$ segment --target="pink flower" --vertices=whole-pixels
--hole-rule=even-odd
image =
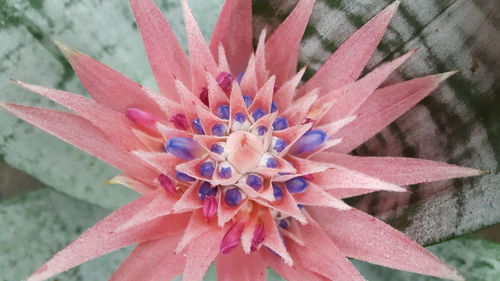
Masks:
[[[108,67],[85,55],[60,44],[62,50],[93,99],[57,90],[15,81],[19,85],[63,105],[76,114],[3,102],[4,109],[124,171],[111,182],[125,184],[143,195],[102,220],[57,254],[31,276],[29,281],[43,280],[104,254],[131,244],[139,244],[110,280],[169,280],[182,273],[184,280],[201,280],[209,265],[215,260],[219,280],[264,280],[267,265],[288,280],[364,280],[346,258],[353,258],[397,269],[457,280],[462,277],[405,235],[379,220],[349,206],[341,199],[380,190],[406,192],[401,186],[481,174],[477,170],[424,160],[393,157],[358,157],[347,154],[405,112],[426,96],[453,73],[433,75],[382,87],[381,83],[416,51],[410,52],[377,68],[358,80],[361,72],[374,51],[397,7],[397,3],[390,5],[350,37],[309,81],[299,86],[304,69],[296,73],[299,45],[315,0],[301,0],[286,20],[266,39],[266,30],[262,31],[256,50],[252,46],[251,0],[226,0],[209,46],[205,42],[185,0],[183,5],[190,56],[186,56],[160,11],[150,0],[132,0],[131,3],[161,95],[157,95]]]

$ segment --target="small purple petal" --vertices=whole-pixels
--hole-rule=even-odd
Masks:
[[[287,144],[285,141],[279,138],[273,137],[272,144],[273,149],[277,152],[282,152],[285,148]]]
[[[217,193],[217,189],[216,187],[212,187],[209,182],[205,182],[200,185],[198,192],[200,200],[205,200],[206,196],[215,196]]]
[[[234,120],[240,123],[241,123],[245,122],[246,118],[245,114],[240,112],[236,112],[234,116]]]
[[[265,126],[260,126],[258,127],[257,128],[257,135],[259,136],[263,136],[265,133],[266,135],[267,129]]]
[[[222,104],[218,106],[217,111],[217,116],[222,119],[227,120],[229,119],[230,110],[228,105],[224,104]]]
[[[273,183],[272,185],[273,189],[273,193],[275,200],[281,200],[283,197],[283,190],[281,186]]]
[[[222,145],[215,143],[210,146],[210,151],[211,151],[218,154],[223,154],[224,152],[224,147]]]
[[[258,108],[254,110],[251,115],[254,120],[255,121],[259,120],[261,118],[265,115],[266,115],[266,114],[265,110],[261,108]]]
[[[322,145],[327,140],[328,136],[325,131],[319,130],[312,130],[305,133],[300,139],[295,142],[290,151],[290,153],[297,155],[313,151]]]
[[[243,99],[245,104],[247,108],[250,107],[251,103],[252,105],[253,100],[250,96],[244,95],[243,94]]]
[[[273,113],[277,111],[278,109],[278,108],[277,104],[273,101],[271,105],[271,113]]]
[[[212,134],[216,136],[224,136],[226,134],[227,130],[226,126],[223,124],[215,124],[212,128]]]
[[[283,117],[279,117],[273,122],[272,127],[273,125],[273,130],[277,131],[287,129],[289,125],[288,126],[288,122],[287,118]]]
[[[192,122],[192,126],[196,133],[201,134],[199,135],[204,135],[205,133],[204,129],[199,118],[197,118]]]
[[[238,188],[234,188],[226,190],[224,198],[225,202],[230,206],[235,207],[233,206],[238,206],[241,202],[242,198],[242,194]]]
[[[263,185],[263,182],[262,177],[252,174],[250,176],[249,174],[246,180],[246,184],[251,187],[255,190],[257,191],[261,189]]]
[[[184,182],[190,182],[195,181],[195,178],[192,177],[182,172],[178,171],[176,171],[176,177],[179,181]]]
[[[215,168],[213,163],[209,161],[210,162],[205,162],[200,165],[199,170],[200,175],[206,178],[212,178]]]
[[[296,177],[285,182],[286,187],[289,192],[292,193],[299,193],[304,191],[308,186],[308,182],[302,177]]]
[[[201,150],[201,148],[198,143],[191,138],[187,137],[176,137],[168,140],[164,147],[165,151],[172,154],[177,157],[184,160],[192,160],[196,158],[196,154]]]
[[[279,222],[279,226],[284,229],[287,229],[289,225],[289,223],[287,219],[281,219]]]

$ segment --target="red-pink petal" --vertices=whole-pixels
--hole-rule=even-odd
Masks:
[[[114,212],[99,222],[84,233],[78,238],[58,253],[34,273],[28,280],[33,281],[44,280],[87,261],[128,245],[145,241],[157,239],[173,233],[178,232],[185,228],[187,221],[187,214],[179,214],[162,217],[144,224],[133,227],[121,232],[115,232],[117,228],[129,219],[138,211],[149,204],[156,196],[155,192],[142,196]],[[168,229],[164,225],[169,225]]]
[[[292,77],[282,85],[279,88],[274,95],[274,100],[278,106],[280,112],[284,112],[292,103],[294,99],[297,87],[301,81],[302,78],[305,72],[306,68],[304,67]]]
[[[267,249],[262,249],[260,252],[265,261],[268,265],[272,269],[287,281],[305,281],[303,280],[312,281],[325,281],[326,279],[308,270],[299,264],[295,264],[294,266],[290,266],[285,264],[282,259]]]
[[[183,281],[201,281],[205,273],[212,261],[216,258],[219,253],[220,244],[223,236],[227,230],[227,228],[216,228],[201,235],[190,243],[187,250],[187,261],[183,272]]]
[[[124,261],[110,279],[110,281],[159,281],[170,280],[181,274],[182,274],[186,259],[183,254],[175,254],[174,249],[179,240],[179,233],[169,233],[170,235],[157,240],[140,243]]]
[[[414,106],[421,100],[432,92],[443,81],[456,72],[450,72],[441,74],[423,77],[395,84],[378,90],[373,93],[357,111],[358,115],[357,119],[338,133],[337,136],[344,139],[342,143],[331,150],[338,152],[348,152],[355,148],[373,136],[404,113]]]
[[[257,93],[258,89],[258,83],[256,69],[256,60],[254,55],[252,54],[249,59],[248,64],[240,84],[241,89],[243,94],[252,97]]]
[[[133,107],[146,111],[159,119],[164,119],[164,113],[155,101],[151,99],[142,86],[119,73],[113,69],[84,54],[70,48],[60,43],[58,43],[61,50],[69,61],[80,80],[91,96],[99,103],[103,105],[119,112],[125,112],[126,108]]]
[[[223,46],[233,74],[237,74],[245,70],[249,57],[253,50],[252,41],[252,0],[229,0],[225,2],[215,27],[210,44],[210,49],[213,55],[217,60],[218,56],[219,43]]]
[[[354,81],[358,78],[368,61],[371,57],[382,37],[390,20],[395,12],[399,2],[396,2],[386,8],[353,34],[332,54],[328,60],[305,85],[299,88],[301,95],[312,89],[320,87],[323,93],[342,87]]]
[[[289,266],[293,265],[293,261],[288,252],[281,237],[276,224],[274,220],[269,211],[265,210],[261,217],[265,232],[266,235],[263,244],[272,250],[280,256],[284,261]]]
[[[384,266],[406,271],[455,280],[463,280],[461,276],[454,270],[446,265],[433,255],[401,232],[400,232],[379,220],[358,210],[354,209],[347,211],[340,211],[333,209],[311,207],[309,209],[312,215],[324,229],[339,248],[344,255]]]
[[[292,257],[299,263],[307,269],[325,276],[332,280],[341,280],[345,281],[352,280],[363,281],[364,279],[339,249],[318,224],[313,221],[308,224],[300,226],[301,232],[306,246],[301,246],[295,243],[288,244]],[[361,231],[352,235],[362,236],[363,232]]]
[[[266,265],[262,259],[261,255],[257,252],[246,254],[239,247],[227,255],[219,255],[216,259],[215,263],[217,272],[217,281],[266,281]]]
[[[384,181],[396,184],[396,185],[405,186],[419,183],[430,182],[455,178],[480,175],[482,172],[475,169],[426,160],[400,157],[362,157],[336,153],[322,152],[313,158],[317,160],[330,162],[349,169],[361,172],[372,177],[378,178]]]
[[[11,113],[22,119],[59,138],[77,147],[98,158],[132,176],[149,182],[157,178],[158,174],[148,167],[142,164],[132,155],[118,148],[97,128],[89,121],[76,115],[64,112],[54,110],[4,103],[0,103],[0,107],[4,108]]]
[[[388,76],[417,51],[413,50],[390,62],[383,64],[356,82],[352,83],[321,97],[318,101],[320,103],[334,99],[338,99],[333,105],[328,113],[321,120],[322,123],[339,120],[355,113],[356,111],[380,85],[386,80]]]
[[[266,61],[268,69],[270,70],[272,75],[276,75],[278,85],[282,84],[295,74],[298,61],[298,53],[302,37],[306,27],[314,5],[315,0],[300,0],[290,15],[285,20],[270,36],[266,43]]]
[[[331,196],[325,191],[320,187],[310,182],[308,186],[304,192],[295,194],[294,195],[296,202],[304,205],[313,206],[317,206],[330,207],[335,208],[341,210],[347,210],[352,208],[341,200]]]
[[[176,253],[180,253],[191,241],[207,231],[217,228],[216,224],[213,222],[207,222],[202,210],[198,210],[193,211],[188,224],[178,244],[175,248]],[[200,245],[201,248],[204,245]]]
[[[167,21],[156,6],[151,0],[130,0],[131,6],[136,19],[137,24],[142,36],[143,42],[155,77],[161,94],[175,101],[179,101],[175,85],[174,77],[183,81],[188,87],[191,83],[189,62],[172,29]]]

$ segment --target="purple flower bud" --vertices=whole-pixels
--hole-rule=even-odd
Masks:
[[[191,160],[195,159],[197,155],[201,150],[201,148],[198,143],[191,138],[187,137],[176,137],[168,140],[164,147],[165,151],[172,154],[177,157],[184,160]]]
[[[211,179],[215,169],[215,168],[213,163],[209,161],[202,163],[199,167],[199,172],[202,177],[208,178]]]
[[[273,137],[272,142],[272,147],[277,153],[281,152],[285,149],[286,145],[287,145],[285,141],[279,138]]]
[[[223,154],[225,150],[223,146],[219,144],[215,143],[210,146],[210,151],[211,151],[218,154]]]
[[[217,193],[217,189],[216,187],[212,187],[209,182],[205,182],[200,185],[198,192],[200,200],[205,200],[206,196],[215,196]]]
[[[251,103],[252,105],[253,100],[250,96],[244,95],[243,94],[243,99],[245,104],[247,108],[250,107]]]
[[[218,176],[225,179],[231,178],[232,174],[232,168],[230,164],[226,162],[223,162],[219,164],[218,172]]]
[[[229,105],[223,104],[222,104],[218,106],[217,111],[217,116],[222,119],[228,120],[229,118],[230,108],[229,110]]]
[[[224,197],[225,202],[230,206],[233,207],[238,206],[241,202],[242,198],[242,194],[240,190],[236,187],[231,189],[226,190]]]
[[[272,127],[273,125],[273,130],[278,131],[283,130],[289,127],[287,118],[283,117],[279,117],[273,122]]]
[[[257,128],[257,135],[259,136],[263,136],[265,133],[266,135],[267,129],[265,126],[260,126],[258,127]]]
[[[178,171],[176,171],[176,176],[177,180],[178,180],[182,182],[191,182],[195,181],[195,178],[192,177],[182,172]]]
[[[275,200],[281,200],[283,197],[283,190],[281,186],[273,183],[272,185],[273,189],[273,193]]]
[[[313,151],[322,145],[327,140],[328,136],[325,131],[319,130],[311,130],[306,133],[300,138],[295,142],[290,151],[291,154],[299,155],[305,153]]]
[[[226,126],[223,124],[214,124],[216,125],[212,126],[212,134],[216,136],[224,136],[226,134],[227,130]]]
[[[289,225],[289,223],[287,219],[281,219],[279,222],[279,227],[284,228],[282,229],[287,229]]]
[[[234,114],[234,120],[240,123],[242,123],[246,121],[246,117],[244,113],[238,112]]]
[[[199,118],[197,118],[192,122],[192,126],[196,133],[201,135],[205,135],[205,132],[203,127]]]
[[[278,108],[277,104],[273,101],[271,105],[271,113],[275,112],[279,109]]]
[[[248,175],[246,180],[246,184],[251,187],[255,190],[257,191],[261,189],[263,185],[263,181],[261,176],[252,174],[250,175]]]
[[[261,108],[258,108],[254,110],[251,115],[254,120],[255,121],[259,120],[261,118],[266,114],[265,110]]]
[[[287,190],[291,193],[299,193],[304,191],[308,186],[308,182],[302,177],[295,177],[297,178],[293,178],[285,182],[285,183]]]

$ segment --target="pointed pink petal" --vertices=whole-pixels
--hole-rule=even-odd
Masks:
[[[139,210],[131,217],[125,222],[116,229],[117,232],[125,231],[128,229],[144,224],[157,218],[166,216],[172,213],[174,203],[176,202],[177,198],[168,193],[161,189],[155,191],[157,195],[145,206]]]
[[[213,77],[208,73],[206,73],[206,80],[208,81],[209,101],[210,108],[212,112],[212,113],[216,114],[217,112],[218,107],[223,104],[228,105],[229,105],[229,100],[227,96],[223,90],[220,87],[214,77]]]
[[[136,191],[141,194],[144,194],[154,190],[155,188],[154,186],[146,184],[132,177],[125,174],[121,174],[121,175],[116,176],[109,180],[108,183],[111,184],[119,184],[130,188]]]
[[[259,137],[263,139],[264,149],[266,150],[268,149],[270,144],[271,144],[273,131],[272,129],[272,125],[275,120],[277,116],[276,112],[273,113],[264,115],[263,117],[258,120],[251,126],[250,131],[254,133],[255,134],[257,134],[257,129],[261,126],[265,127],[267,130],[266,135],[262,136]]]
[[[294,174],[290,175],[280,175],[273,179],[273,180],[277,182],[281,182],[286,181],[292,178],[305,175],[309,175],[319,173],[328,170],[333,166],[330,164],[325,162],[313,161],[306,159],[300,158],[289,155],[284,158],[297,170]]]
[[[282,259],[270,251],[266,249],[262,249],[260,252],[268,266],[272,269],[287,281],[305,281],[303,280],[312,281],[325,281],[325,279],[314,273],[306,269],[299,264],[296,264],[293,266],[286,265],[282,260]]]
[[[112,281],[159,281],[170,280],[181,274],[185,265],[186,259],[184,255],[174,253],[175,245],[178,243],[180,235],[176,235],[172,234],[158,240],[150,241],[139,244],[125,260],[109,280]]]
[[[275,83],[275,76],[272,76],[265,84],[257,93],[254,98],[252,103],[249,108],[248,112],[253,112],[255,109],[260,108],[264,109],[265,112],[268,113],[270,112],[273,95]]]
[[[217,272],[217,280],[220,281],[266,281],[266,265],[257,251],[246,255],[239,247],[229,254],[225,255],[219,255],[216,259],[215,263]]]
[[[130,129],[131,123],[124,115],[107,108],[86,97],[59,90],[29,84],[19,81],[15,81],[15,83],[24,88],[41,95],[71,110],[82,117],[90,121],[108,136],[110,140],[121,146],[125,149],[139,149],[145,147],[131,131]]]
[[[227,120],[222,119],[218,117],[208,110],[207,110],[205,106],[196,106],[196,110],[191,109],[189,110],[194,111],[196,112],[207,135],[213,135],[212,130],[213,126],[217,124],[223,124],[226,126],[226,130],[229,131],[228,122]]]
[[[131,0],[130,3],[135,16],[138,27],[141,33],[145,48],[155,77],[161,94],[175,101],[180,101],[177,94],[173,77],[179,79],[189,86],[191,82],[189,62],[173,31],[168,23],[154,3],[150,0],[141,1],[137,0]]]
[[[361,157],[335,153],[322,152],[321,155],[317,155],[314,159],[321,159],[321,161],[327,161],[352,170],[358,171],[367,175],[378,178],[384,181],[396,184],[402,186],[406,186],[419,183],[430,182],[455,178],[480,175],[482,172],[475,169],[457,166],[443,163],[420,159],[397,157]]]
[[[232,90],[230,98],[230,127],[234,130],[238,130],[234,128],[243,129],[247,127],[246,123],[250,123],[250,116],[248,113],[245,102],[244,101],[241,90],[238,83],[233,83]],[[240,127],[236,127],[232,125],[235,123],[235,115],[236,113],[240,113],[244,114],[246,119],[245,124],[246,125],[240,125]]]
[[[288,228],[286,229],[282,229],[280,230],[283,235],[298,244],[302,246],[306,245],[305,244],[303,240],[299,224],[296,220],[289,220],[288,223]]]
[[[143,132],[143,131],[135,129],[131,129],[132,132],[146,148],[146,150],[153,151],[162,151],[165,143],[163,139],[161,138],[155,137]],[[140,146],[136,146],[132,148],[135,149],[139,149],[142,147]]]
[[[286,82],[282,85],[279,88],[274,95],[274,100],[278,106],[279,112],[284,112],[292,103],[294,99],[297,87],[301,81],[302,78],[305,72],[306,68],[304,67]]]
[[[69,61],[80,80],[91,96],[99,103],[118,112],[123,112],[130,107],[138,108],[147,112],[160,119],[164,119],[164,114],[158,105],[150,98],[141,85],[129,79],[118,72],[90,57],[59,43],[58,44],[61,50]]]
[[[295,74],[298,61],[298,53],[301,40],[311,14],[315,1],[313,0],[300,0],[290,15],[285,20],[272,34],[266,43],[266,59],[267,65],[270,70],[272,75],[276,75],[277,79],[277,86],[282,84]]]
[[[321,121],[322,123],[335,121],[346,117],[355,113],[356,111],[380,85],[386,80],[388,76],[417,51],[413,50],[402,56],[390,62],[383,64],[359,80],[355,82],[322,97],[318,102],[327,101],[334,99],[338,99],[336,103],[334,103],[330,110]]]
[[[134,151],[133,154],[143,161],[147,163],[152,167],[156,169],[160,172],[172,178],[175,178],[175,166],[185,161],[178,158],[171,154],[163,152],[152,152]]]
[[[355,120],[356,116],[353,115],[330,123],[327,123],[317,127],[315,128],[323,131],[329,136],[334,136],[341,129],[345,127]]]
[[[342,199],[361,195],[367,194],[378,191],[378,190],[374,189],[358,188],[337,188],[333,189],[330,189],[326,192],[336,198]]]
[[[341,200],[333,197],[325,191],[320,187],[310,182],[309,185],[305,191],[301,193],[298,193],[293,195],[297,203],[310,206],[317,206],[330,207],[335,208],[341,210],[347,210],[352,208]]]
[[[314,207],[309,208],[312,215],[329,235],[342,252],[346,256],[366,261],[384,266],[417,273],[455,280],[463,280],[459,275],[429,252],[405,235],[381,221],[358,210],[354,209],[347,211],[340,211],[333,209],[327,209]]]
[[[313,124],[311,123],[305,123],[307,124],[293,126],[283,130],[277,131],[273,131],[273,136],[283,140],[286,142],[286,147],[278,154],[281,156],[287,155],[289,150],[290,150],[294,143],[302,137],[305,133],[311,129]]]
[[[245,71],[242,79],[240,85],[243,95],[247,95],[251,97],[254,97],[258,90],[258,83],[256,69],[256,65],[255,56],[252,54],[249,59],[247,67]]]
[[[286,117],[290,126],[302,124],[306,116],[315,103],[319,103],[318,96],[318,90],[313,90],[308,93],[303,97],[293,102],[293,104],[286,108],[281,110],[285,112],[280,114],[280,117]]]
[[[274,195],[272,185],[270,178],[266,179],[264,179],[263,186],[260,190],[256,191],[256,190],[249,186],[244,182],[239,181],[236,185],[245,192],[246,195],[251,199],[255,198],[259,199],[263,199],[269,201],[274,201]]]
[[[181,112],[186,115],[189,124],[198,117],[196,112],[193,108],[198,106],[207,108],[206,107],[197,95],[196,96],[197,92],[193,92],[188,89],[180,80],[176,80],[176,87],[180,97],[182,106],[185,109]],[[202,77],[205,79],[205,76]]]
[[[249,0],[229,0],[225,2],[217,22],[211,39],[210,46],[213,56],[217,58],[219,44],[222,43],[226,52],[231,68],[232,74],[237,74],[244,71],[249,57],[253,50],[252,43],[252,2]]]
[[[276,211],[284,213],[296,219],[302,223],[308,223],[306,218],[298,207],[297,203],[291,194],[287,190],[283,185],[283,198],[278,201],[271,202],[255,199],[258,203]]]
[[[276,155],[273,155],[277,163],[277,167],[276,168],[272,168],[264,167],[260,166],[255,169],[254,172],[266,177],[274,177],[279,173],[294,173],[297,171],[296,170],[288,161],[281,157]]]
[[[188,187],[186,191],[182,194],[181,198],[175,203],[173,207],[175,211],[180,212],[184,212],[193,210],[203,208],[203,202],[200,200],[198,192],[200,186],[202,182],[198,181]]]
[[[258,84],[257,82],[259,88],[260,87],[269,79],[269,71],[267,70],[266,61],[265,48],[266,32],[266,28],[264,28],[261,32],[255,53],[255,68]]]
[[[216,143],[225,143],[226,139],[226,137],[209,136],[205,135],[194,135],[193,138],[212,158],[218,161],[225,161],[225,157],[216,153],[212,152],[210,149],[211,146]]]
[[[258,217],[259,215],[257,211],[253,211],[250,215],[248,219],[245,223],[245,227],[241,235],[241,244],[243,252],[249,254],[252,250],[252,241],[254,237],[254,233],[257,226],[258,221]],[[238,250],[232,251],[235,252],[240,249],[236,249]]]
[[[207,222],[202,210],[195,210],[190,217],[189,222],[180,241],[175,248],[175,252],[179,253],[194,239],[204,233],[208,231],[217,227],[215,221]],[[202,247],[202,245],[199,246]]]
[[[218,206],[218,216],[217,218],[218,224],[221,228],[223,226],[232,219],[233,219],[242,207],[246,205],[247,203],[246,199],[243,199],[239,205],[237,206],[229,206],[223,199],[223,192],[218,192],[217,196]]]
[[[189,132],[183,130],[179,130],[172,127],[167,126],[161,123],[156,123],[156,125],[157,131],[160,133],[165,143],[168,139],[176,137],[192,137],[193,135]]]
[[[122,232],[114,232],[119,227],[138,211],[148,204],[155,198],[156,194],[155,192],[142,196],[114,212],[99,222],[84,233],[78,238],[58,253],[32,275],[28,280],[33,281],[44,280],[59,273],[92,259],[131,244],[157,239],[176,232],[180,232],[186,226],[188,216],[185,214],[180,214],[172,215],[156,219],[147,223],[130,228]],[[170,225],[166,229],[165,225]]]
[[[187,37],[193,82],[191,89],[195,92],[199,92],[204,85],[205,87],[205,73],[207,71],[215,77],[217,74],[217,65],[208,47],[196,21],[193,16],[187,0],[182,0],[182,6]]]
[[[187,250],[187,261],[184,270],[182,281],[201,281],[205,273],[212,261],[216,258],[219,253],[219,249],[222,238],[227,231],[227,227],[225,228],[215,228],[199,236],[190,243]]]
[[[441,74],[423,77],[403,82],[380,89],[376,91],[370,97],[358,110],[358,118],[348,126],[340,131],[337,136],[344,138],[343,143],[331,150],[338,152],[348,152],[361,144],[377,133],[415,105],[434,90],[442,82],[456,72],[450,72]]]
[[[406,190],[394,184],[386,182],[366,174],[337,165],[333,165],[327,171],[314,174],[313,177],[312,182],[326,190],[334,189],[349,188],[370,189],[403,192]],[[320,153],[321,157],[316,156],[312,158],[318,161],[333,162],[325,157],[326,154]]]
[[[4,103],[0,103],[0,106],[16,116],[65,141],[75,146],[100,159],[130,175],[146,181],[147,182],[156,178],[158,174],[148,167],[142,164],[132,155],[114,146],[104,134],[87,120],[73,114],[54,110],[26,106]]]
[[[222,72],[231,73],[225,50],[222,44],[220,44],[218,50],[218,59],[217,57],[218,63],[218,68],[217,72],[220,73]]]
[[[265,231],[265,239],[263,244],[272,250],[280,256],[284,261],[289,266],[293,265],[293,261],[288,252],[284,244],[279,232],[276,224],[270,212],[265,210],[261,216]]]
[[[291,255],[296,261],[309,270],[316,272],[332,280],[357,280],[362,281],[364,279],[339,249],[318,224],[313,221],[305,225],[300,226],[301,232],[306,246],[301,246],[294,243],[289,243],[289,247]],[[358,233],[364,233],[359,231],[356,236],[363,236]]]
[[[396,2],[386,8],[353,34],[332,54],[328,60],[305,85],[300,88],[300,93],[303,94],[312,89],[320,87],[323,93],[342,87],[354,81],[358,78],[368,61],[371,57],[382,37],[390,20],[395,12],[399,2]]]

